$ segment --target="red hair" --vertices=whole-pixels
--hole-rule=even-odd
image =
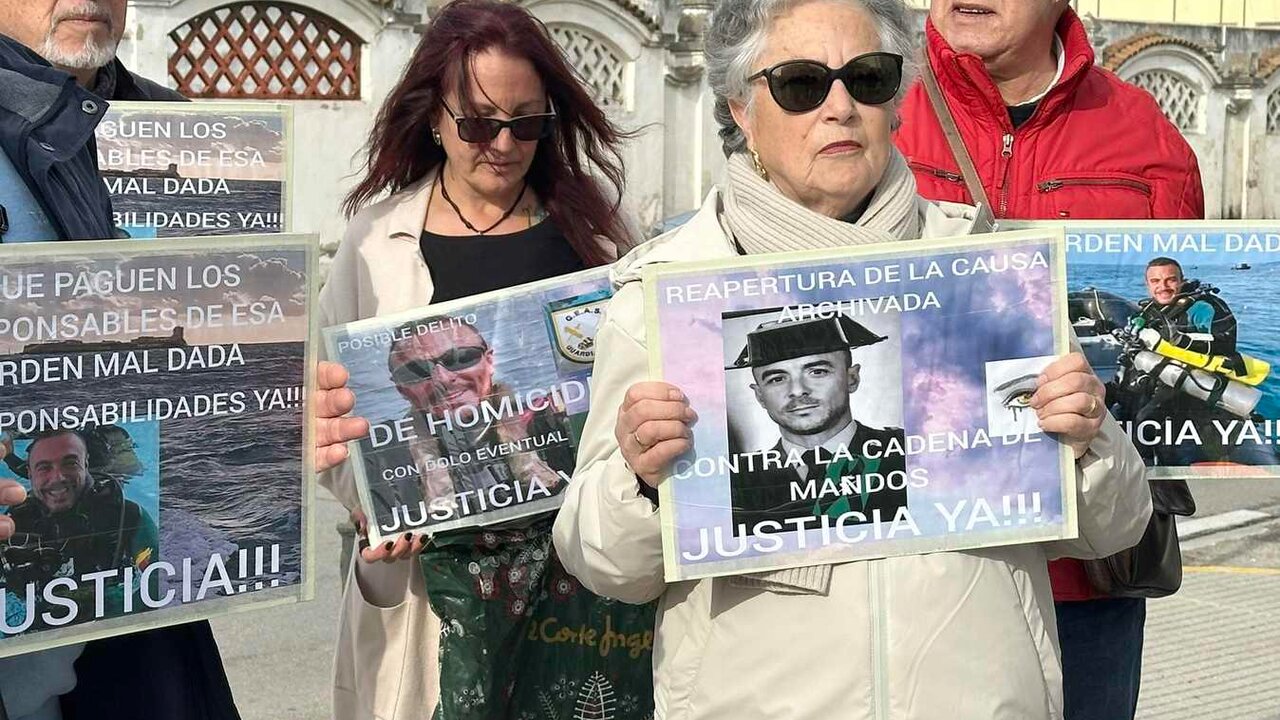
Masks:
[[[540,21],[519,6],[499,0],[455,0],[441,8],[429,24],[402,77],[381,108],[365,148],[366,159],[364,179],[347,195],[343,207],[348,216],[385,191],[395,192],[408,187],[444,162],[444,150],[432,141],[431,131],[448,87],[467,88],[472,57],[489,49],[499,49],[529,61],[541,78],[557,114],[555,133],[539,143],[526,178],[551,218],[586,265],[602,265],[613,260],[595,239],[604,236],[617,246],[619,256],[631,241],[618,210],[623,186],[622,161],[616,145],[631,135],[616,128],[596,105]],[[602,185],[588,170],[583,157],[596,167],[615,192],[611,200]],[[462,92],[462,115],[474,113],[474,100]]]

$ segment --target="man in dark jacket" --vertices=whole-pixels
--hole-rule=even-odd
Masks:
[[[125,0],[0,0],[0,171],[0,205],[6,209],[0,220],[0,243],[109,238],[115,234],[110,199],[98,173],[94,130],[106,111],[106,100],[183,99],[178,95],[128,73],[114,56],[124,26]],[[11,717],[48,719],[164,717],[179,720],[232,720],[238,717],[209,623],[198,622],[91,642],[86,645],[30,654],[0,661],[0,687]],[[149,692],[137,694],[137,677],[148,677]]]
[[[926,56],[991,209],[997,218],[1044,219],[1203,218],[1203,193],[1196,155],[1149,94],[1098,67],[1084,27],[1066,0],[932,0],[926,31]],[[1145,607],[1143,598],[1103,598],[1091,587],[1080,561],[1065,559],[1049,563],[1063,659],[1065,720],[1121,720],[1135,715],[1139,687]],[[915,84],[905,97],[895,141],[915,173],[920,194],[929,199],[975,203],[978,189],[971,193],[922,82]]]

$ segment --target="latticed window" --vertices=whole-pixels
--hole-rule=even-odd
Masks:
[[[548,27],[552,37],[562,48],[571,64],[576,68],[592,90],[598,103],[608,106],[625,106],[626,92],[624,73],[627,64],[618,51],[602,38],[572,26],[553,24]]]
[[[1267,104],[1267,134],[1280,134],[1280,88],[1278,88],[1270,94]]]
[[[169,61],[169,72],[181,92],[189,97],[222,98],[323,99],[360,99],[361,41],[351,30],[324,14],[298,5],[280,2],[254,1],[225,5],[198,15],[169,34],[175,46]]]
[[[1151,70],[1138,73],[1130,79],[1133,84],[1146,90],[1153,95],[1165,116],[1177,127],[1182,130],[1199,130],[1201,111],[1200,107],[1201,93],[1187,80],[1175,73],[1163,70]]]

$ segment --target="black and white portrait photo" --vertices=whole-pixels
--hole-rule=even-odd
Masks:
[[[870,515],[876,509],[888,519],[907,502],[903,453],[900,314],[895,312],[853,317],[839,310],[812,310],[793,307],[724,315],[726,398],[729,422],[729,447],[734,461],[731,476],[734,526],[745,525],[749,532],[760,522],[829,514],[833,519],[851,511]]]

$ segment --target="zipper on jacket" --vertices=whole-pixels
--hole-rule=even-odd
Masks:
[[[888,680],[886,674],[888,663],[888,653],[885,635],[887,622],[885,600],[883,596],[883,582],[884,560],[870,560],[868,570],[868,586],[869,602],[872,618],[872,626],[874,714],[875,720],[888,720]]]
[[[1003,137],[1002,157],[1004,165],[1000,189],[1000,194],[999,207],[996,213],[997,217],[1005,217],[1008,209],[1008,193],[1009,173],[1012,163],[1014,136],[1011,132],[1006,132]]]
[[[1067,186],[1116,186],[1129,188],[1149,196],[1153,193],[1149,185],[1142,182],[1125,178],[1064,178],[1044,181],[1037,184],[1038,190],[1043,193],[1049,193]]]
[[[951,172],[917,161],[910,161],[909,167],[931,175],[935,177],[955,183],[963,183],[963,176],[959,173]]]

